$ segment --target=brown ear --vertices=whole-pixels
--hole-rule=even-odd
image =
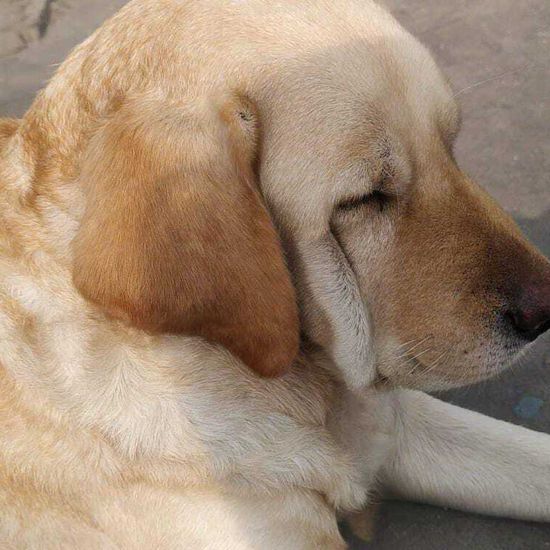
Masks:
[[[277,376],[291,363],[297,353],[299,333],[295,296],[276,232],[254,184],[252,167],[257,133],[256,115],[249,104],[240,100],[230,100],[221,105],[175,105],[152,99],[138,99],[126,103],[93,137],[83,162],[81,180],[87,201],[81,227],[74,241],[74,284],[86,298],[106,309],[110,314],[146,330],[197,335],[223,345],[254,370],[265,376]]]

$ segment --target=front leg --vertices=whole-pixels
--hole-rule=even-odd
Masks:
[[[421,501],[468,511],[534,521],[550,521],[550,435],[539,433],[445,403],[420,392],[400,391],[397,400],[397,447],[393,460],[383,467],[383,482],[392,494],[408,499]]]

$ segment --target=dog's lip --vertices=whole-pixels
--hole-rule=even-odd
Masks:
[[[424,384],[428,382],[437,383],[439,379],[433,365],[430,367],[416,357],[407,355],[401,358],[401,368],[408,367],[408,372],[404,373],[397,372],[395,375],[385,375],[378,370],[376,379],[373,384],[377,390],[386,391],[390,391],[399,388],[409,388],[422,389]],[[461,385],[474,383],[479,380],[476,374],[472,376],[465,376],[456,381]]]
[[[399,359],[399,369],[394,372],[384,369],[384,360],[377,366],[376,375],[372,384],[373,388],[383,391],[389,391],[401,387],[422,387],[414,385],[414,381],[418,384],[436,382],[440,379],[438,375],[438,368],[442,363],[438,362],[434,365],[428,365],[419,358],[413,354],[404,354]],[[500,346],[504,348],[506,356],[495,365],[474,369],[470,372],[463,372],[461,376],[453,381],[461,385],[472,384],[495,376],[506,370],[524,354],[529,352],[539,339],[532,342],[528,342],[516,340],[504,343],[500,341]]]
[[[375,389],[380,391],[384,390],[386,391],[396,388],[390,378],[378,372],[372,384]]]

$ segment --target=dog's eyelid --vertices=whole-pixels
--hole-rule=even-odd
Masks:
[[[397,194],[393,184],[394,176],[393,172],[389,166],[384,166],[377,178],[370,191],[343,199],[337,205],[338,210],[345,211],[353,210],[366,205],[377,205],[382,212],[388,203]]]
[[[347,211],[355,209],[365,205],[377,204],[382,211],[384,204],[391,198],[381,190],[375,187],[371,192],[360,195],[347,198],[339,202],[337,206],[339,210]]]

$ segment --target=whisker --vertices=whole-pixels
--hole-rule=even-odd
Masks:
[[[405,375],[407,378],[413,375],[415,371],[419,369],[421,366],[421,364],[417,362],[412,362],[411,365],[412,365],[410,370]]]
[[[396,347],[400,349],[405,347],[419,340],[417,339],[419,338],[415,338],[413,339],[408,341],[397,345]]]
[[[429,348],[411,358],[409,358],[410,363],[411,362],[412,366],[411,370],[407,373],[407,376],[411,376],[414,372],[414,371],[420,369],[418,368],[423,368],[423,365],[417,361],[416,361],[418,357],[419,357],[432,350]]]
[[[428,339],[432,337],[429,335],[423,338],[414,345],[411,347],[404,353],[400,356],[403,357],[408,356],[413,350],[417,348],[428,340]]]
[[[432,348],[428,348],[421,352],[420,352],[409,359],[412,361],[416,360],[423,355],[424,355],[429,352],[432,351]]]
[[[450,352],[446,351],[440,354],[424,372],[424,374],[428,374],[429,373],[439,366],[443,362],[442,360],[446,358],[449,354],[449,353]]]
[[[454,93],[453,97],[456,97],[467,91],[492,81],[497,80],[506,76],[520,72],[524,70],[528,70],[536,65],[533,63],[515,69],[509,70],[487,78],[477,82],[465,87]]]

